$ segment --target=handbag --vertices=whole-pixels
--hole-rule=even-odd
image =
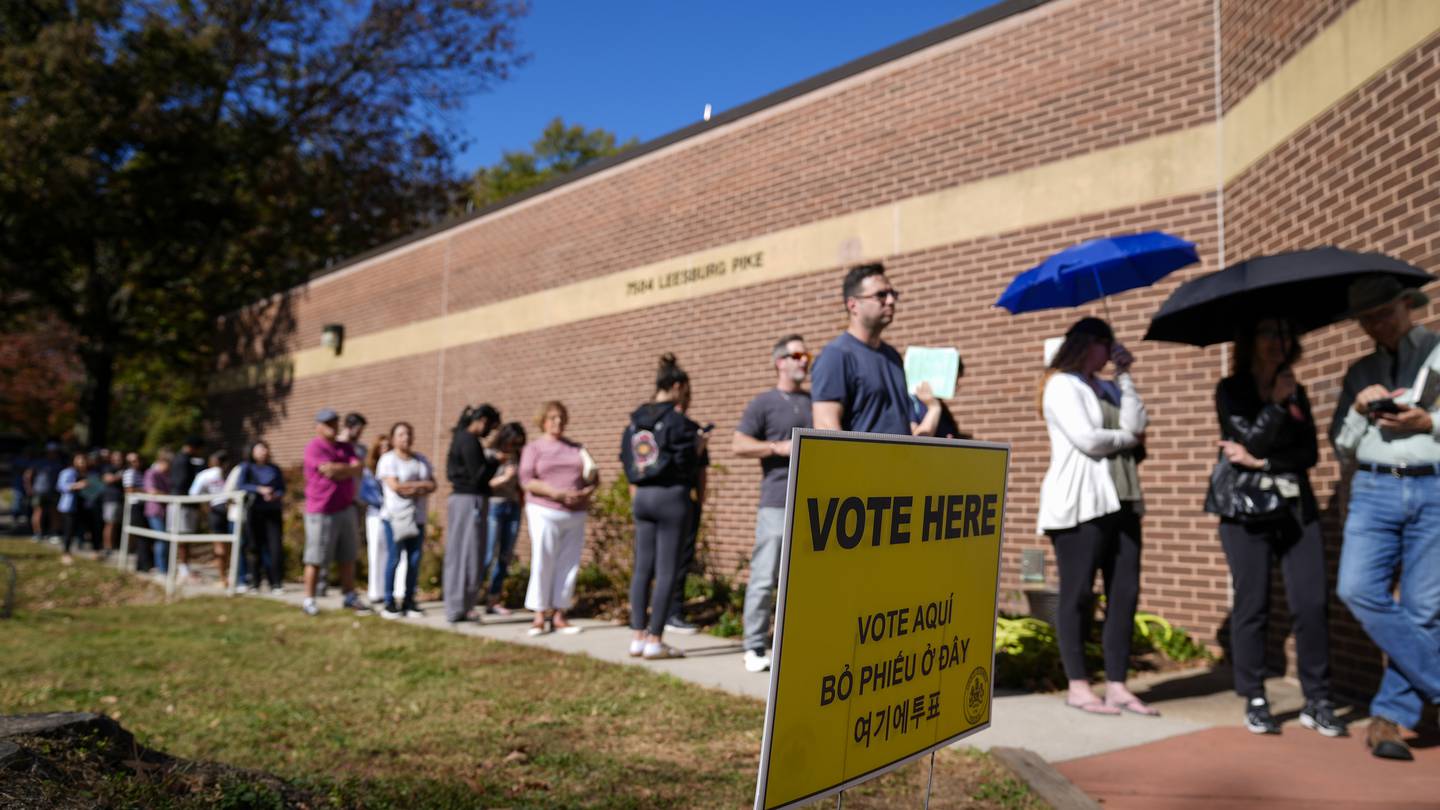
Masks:
[[[1289,509],[1289,498],[1300,496],[1299,482],[1292,475],[1267,473],[1262,471],[1238,467],[1221,455],[1211,473],[1210,492],[1214,500],[1214,512],[1229,518],[1244,521],[1266,520],[1278,517]]]
[[[407,501],[403,510],[386,515],[386,519],[389,523],[394,540],[398,542],[419,536],[421,532],[420,527],[416,519],[416,510],[413,501]]]

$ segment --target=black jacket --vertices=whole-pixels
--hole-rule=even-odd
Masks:
[[[1254,456],[1269,462],[1266,472],[1296,479],[1300,487],[1301,521],[1314,521],[1318,515],[1318,506],[1308,478],[1308,470],[1318,462],[1318,444],[1315,424],[1304,386],[1298,386],[1294,400],[1303,418],[1297,420],[1288,407],[1261,400],[1254,378],[1246,371],[1221,380],[1216,389],[1215,398],[1222,438],[1240,443]],[[1206,495],[1205,511],[1233,518],[1234,512],[1227,503],[1227,493],[1215,492],[1213,485]]]
[[[448,449],[446,473],[454,494],[463,494],[487,496],[491,494],[489,481],[496,473],[498,465],[486,456],[478,438],[463,428],[456,428],[452,434],[452,440]]]
[[[680,484],[694,486],[697,482],[702,460],[697,452],[701,426],[676,409],[674,402],[648,402],[638,407],[631,415],[631,423],[622,436],[621,459],[624,463],[629,451],[628,440],[633,427],[654,431],[657,425],[664,423],[665,440],[664,451],[670,458],[670,463],[661,475],[645,482],[642,486],[668,486]]]

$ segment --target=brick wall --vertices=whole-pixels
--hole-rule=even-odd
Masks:
[[[343,322],[349,335],[363,334],[1038,165],[1213,121],[1214,78],[1211,0],[1060,0],[973,34],[845,81],[444,234],[322,278],[288,300],[294,330],[280,329],[271,345],[291,349],[317,346],[322,323]],[[1200,509],[1217,437],[1210,392],[1223,370],[1223,351],[1139,343],[1149,317],[1181,281],[1219,268],[1215,195],[1193,194],[886,258],[893,282],[906,294],[887,339],[896,344],[959,345],[968,375],[953,408],[963,430],[1014,446],[1001,593],[1014,604],[1021,550],[1049,545],[1033,532],[1036,498],[1049,447],[1034,401],[1042,341],[1084,314],[1108,315],[1103,306],[1012,317],[989,306],[1011,277],[1054,251],[1093,235],[1160,228],[1196,241],[1204,261],[1150,288],[1113,297],[1107,310],[1120,338],[1137,350],[1136,377],[1153,419],[1142,477],[1147,503],[1142,608],[1160,612],[1214,645],[1228,614],[1227,572],[1213,523]],[[743,564],[751,542],[759,468],[728,453],[728,438],[747,399],[773,382],[768,348],[780,333],[801,332],[815,350],[843,329],[838,266],[804,276],[294,381],[264,394],[226,394],[217,401],[220,427],[232,442],[263,431],[283,461],[296,461],[320,405],[363,410],[377,429],[403,417],[416,425],[421,450],[444,450],[446,429],[465,402],[488,400],[528,425],[539,402],[557,397],[570,405],[572,435],[591,446],[609,479],[619,474],[615,453],[628,412],[650,394],[657,355],[673,350],[693,376],[697,419],[716,422],[714,522],[717,566],[726,573]],[[1432,41],[1316,121],[1226,187],[1229,257],[1320,243],[1386,250],[1430,268],[1440,265],[1437,225],[1437,48]],[[1222,8],[1226,104],[1233,103],[1343,10],[1346,2],[1226,3]],[[1302,373],[1322,418],[1328,418],[1340,373],[1366,347],[1353,330],[1334,328],[1310,337]],[[1340,607],[1335,615],[1338,672],[1353,689],[1369,685],[1377,658]],[[1322,502],[1335,514],[1336,472],[1327,452],[1317,476]]]

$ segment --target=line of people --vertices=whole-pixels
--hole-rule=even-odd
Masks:
[[[1385,275],[1362,278],[1350,288],[1350,312],[1376,349],[1350,367],[1329,432],[1339,461],[1354,470],[1336,593],[1387,657],[1384,678],[1371,704],[1366,746],[1379,758],[1412,759],[1399,729],[1419,723],[1424,703],[1440,703],[1440,491],[1440,427],[1436,401],[1422,401],[1418,383],[1430,369],[1440,377],[1440,335],[1414,323],[1412,312],[1428,299]],[[1214,396],[1220,429],[1218,459],[1202,508],[1216,517],[1233,587],[1230,656],[1247,729],[1263,735],[1281,732],[1263,691],[1271,570],[1278,563],[1284,578],[1296,636],[1299,675],[1306,700],[1298,722],[1331,738],[1348,734],[1331,698],[1327,571],[1319,511],[1307,471],[1318,462],[1317,424],[1293,366],[1302,355],[1296,326],[1283,317],[1259,317],[1238,325],[1234,373],[1219,382]],[[1159,715],[1127,687],[1132,631],[1140,589],[1144,503],[1138,470],[1146,457],[1147,412],[1131,375],[1135,358],[1100,318],[1083,318],[1072,325],[1046,364],[1036,397],[1049,434],[1051,457],[1041,488],[1036,530],[1052,541],[1060,579],[1057,632],[1070,706],[1094,715]],[[908,393],[900,354],[880,337],[894,319],[899,294],[878,264],[853,268],[842,283],[849,326],[818,356],[808,397],[802,386],[809,356],[799,335],[785,336],[773,349],[777,384],[751,401],[735,432],[733,448],[737,456],[759,459],[763,473],[745,612],[745,666],[752,671],[765,670],[781,537],[791,428],[804,427],[896,434],[959,435],[952,415]],[[1103,697],[1093,691],[1083,653],[1097,572],[1102,576],[1106,618],[1102,641],[1105,678]]]
[[[1388,658],[1365,742],[1377,757],[1409,759],[1399,728],[1417,724],[1424,704],[1440,702],[1440,447],[1440,418],[1411,382],[1440,367],[1440,336],[1412,321],[1426,297],[1384,275],[1358,280],[1350,290],[1351,312],[1376,349],[1350,367],[1329,432],[1338,459],[1354,470],[1336,593]],[[1268,315],[1239,324],[1233,373],[1217,385],[1218,458],[1202,508],[1218,517],[1220,542],[1232,575],[1231,662],[1249,730],[1269,735],[1281,731],[1263,692],[1271,569],[1279,564],[1295,626],[1299,673],[1306,700],[1299,723],[1331,737],[1347,734],[1330,697],[1327,570],[1317,502],[1307,473],[1319,460],[1317,429],[1305,389],[1294,372],[1302,351],[1294,323]],[[1045,367],[1036,396],[1052,450],[1040,490],[1037,531],[1051,539],[1060,579],[1057,631],[1070,706],[1093,715],[1159,715],[1126,686],[1133,622],[1140,592],[1144,504],[1139,472],[1147,454],[1148,414],[1133,378],[1134,357],[1100,318],[1082,318],[1072,325]],[[535,440],[489,405],[464,408],[453,430],[447,454],[446,546],[443,575],[445,619],[478,622],[482,611],[505,612],[498,602],[523,511],[531,538],[531,574],[524,605],[535,613],[531,634],[580,632],[569,620],[590,502],[600,484],[599,468],[586,448],[565,435],[569,410],[552,400],[538,414]],[[901,297],[878,263],[851,268],[841,285],[848,326],[813,362],[800,334],[781,336],[770,353],[776,384],[749,401],[730,440],[735,456],[759,461],[762,473],[744,614],[744,667],[753,673],[768,670],[792,429],[805,427],[903,435],[962,436],[954,414],[924,386],[910,393],[899,353],[882,339]],[[314,615],[321,569],[337,564],[346,608],[369,613],[353,582],[362,516],[370,526],[370,599],[389,617],[420,614],[415,594],[430,494],[437,488],[432,464],[416,451],[413,426],[398,422],[369,454],[358,442],[365,420],[324,409],[305,453],[305,612]],[[662,356],[652,397],[634,410],[621,436],[620,459],[631,490],[635,528],[634,573],[630,588],[630,655],[653,660],[684,655],[663,641],[666,628],[694,631],[678,614],[704,500],[711,429],[690,418],[691,379],[670,353]],[[283,552],[277,538],[283,481],[260,441],[253,446],[235,485],[255,495],[249,506],[256,565],[277,588]],[[1083,654],[1096,574],[1102,575],[1105,604],[1103,696],[1094,693]],[[87,459],[80,457],[54,477],[69,514],[92,488]],[[211,491],[227,468],[221,453],[177,489]],[[163,454],[140,483],[147,490],[169,490]],[[195,467],[196,443],[175,458],[183,471]],[[115,480],[131,488],[138,457]]]

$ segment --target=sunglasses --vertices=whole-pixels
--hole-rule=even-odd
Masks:
[[[883,304],[887,298],[892,299],[897,302],[900,298],[900,292],[894,289],[890,289],[866,295],[857,295],[856,298],[865,299],[874,299],[878,302]]]
[[[811,360],[811,355],[807,352],[792,352],[787,354],[781,355],[782,359],[786,358],[797,361],[808,362]]]

